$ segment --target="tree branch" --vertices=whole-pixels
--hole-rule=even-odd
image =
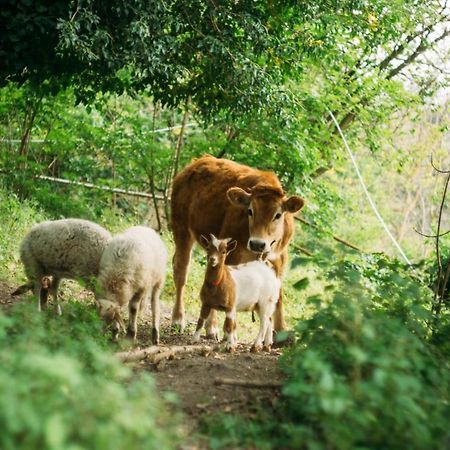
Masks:
[[[355,245],[347,241],[332,234],[331,233],[332,238],[338,242],[353,249],[363,253],[363,250]],[[317,230],[321,230],[317,226],[308,221],[301,217],[295,217],[295,220],[299,221],[304,224]]]
[[[432,47],[438,42],[450,35],[450,29],[446,29],[442,34],[432,41],[428,43],[423,37],[419,44],[416,48],[414,52],[410,55],[400,64],[389,72],[386,77],[387,80],[391,79],[407,66],[417,59],[422,53]]]

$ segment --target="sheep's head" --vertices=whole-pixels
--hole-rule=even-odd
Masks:
[[[105,299],[97,300],[97,309],[100,315],[107,325],[112,328],[113,332],[114,339],[117,339],[120,332],[122,330],[126,333],[126,327],[120,313],[120,306],[116,303]]]
[[[235,249],[237,245],[237,241],[231,239],[233,238],[217,239],[211,232],[209,241],[205,236],[201,235],[201,241],[206,248],[207,252],[207,257],[208,265],[215,267],[219,265],[224,264],[226,259],[227,255]]]

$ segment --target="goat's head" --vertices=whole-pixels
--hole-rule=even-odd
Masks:
[[[224,264],[226,259],[227,255],[235,249],[237,245],[237,242],[231,238],[220,239],[216,238],[213,234],[210,234],[210,239],[206,238],[205,236],[201,235],[201,241],[206,248],[207,252],[207,261],[209,266],[214,267]]]

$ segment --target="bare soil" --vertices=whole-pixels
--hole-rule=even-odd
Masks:
[[[268,387],[257,388],[215,384],[217,378],[230,378],[234,380],[248,380],[264,383],[282,381],[282,374],[278,367],[278,359],[281,353],[281,349],[274,349],[270,352],[250,353],[250,343],[240,343],[235,353],[228,353],[221,348],[206,355],[194,354],[177,354],[173,359],[160,361],[157,365],[144,360],[133,364],[134,370],[143,370],[151,372],[160,391],[175,394],[179,405],[184,413],[184,425],[187,436],[192,437],[183,449],[208,448],[207,442],[202,442],[197,433],[203,418],[215,414],[230,414],[237,413],[250,419],[254,417],[261,406],[270,407],[279,396],[279,389]],[[191,344],[189,334],[173,334],[170,329],[170,305],[162,303],[161,320],[161,347],[167,347],[173,345],[187,345]],[[0,307],[7,308],[24,297],[11,295],[17,286],[0,280]],[[138,341],[132,348],[151,346],[150,331],[150,319],[146,312],[139,327]],[[189,322],[188,329],[193,330],[194,318],[188,318]],[[121,346],[130,349],[130,344],[125,341]],[[203,339],[203,343],[213,345],[211,341]],[[254,323],[256,335],[258,325]],[[91,297],[86,292],[85,297]]]

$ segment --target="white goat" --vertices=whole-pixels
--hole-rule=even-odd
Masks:
[[[202,235],[202,240],[207,249],[207,267],[204,281],[200,294],[202,306],[193,340],[198,342],[201,330],[212,309],[225,311],[226,315],[224,326],[224,336],[227,341],[227,349],[233,351],[237,343],[236,320],[236,312],[257,310],[260,320],[260,329],[252,347],[252,351],[261,351],[263,340],[265,348],[270,349],[273,342],[272,333],[272,323],[271,318],[274,312],[278,300],[281,282],[276,276],[275,271],[262,261],[255,261],[230,267],[225,264],[226,257],[236,246],[236,241],[231,241],[231,238],[223,239],[217,239],[212,233],[210,241]]]
[[[148,296],[151,295],[152,319],[152,340],[155,345],[159,342],[159,323],[160,319],[159,302],[160,293],[165,281],[167,258],[167,250],[159,235],[152,229],[140,226],[135,226],[114,237],[105,250],[101,259],[98,279],[102,292],[98,305],[101,316],[113,326],[114,338],[118,337],[120,330],[124,327],[120,312],[122,307],[128,305],[129,309],[129,322],[127,334],[136,340],[137,328],[137,316]]]
[[[53,221],[48,221],[35,225],[24,238],[20,247],[20,256],[23,263],[28,282],[17,289],[12,295],[22,294],[31,288],[35,296],[39,297],[38,310],[46,308],[48,300],[49,291],[55,299],[58,314],[61,314],[61,309],[58,299],[58,289],[61,279],[66,278],[83,281],[89,289],[95,290],[94,280],[98,273],[100,259],[104,249],[112,237],[110,233],[100,226],[90,221],[78,219],[64,219]],[[43,278],[45,278],[45,287],[42,288]]]

